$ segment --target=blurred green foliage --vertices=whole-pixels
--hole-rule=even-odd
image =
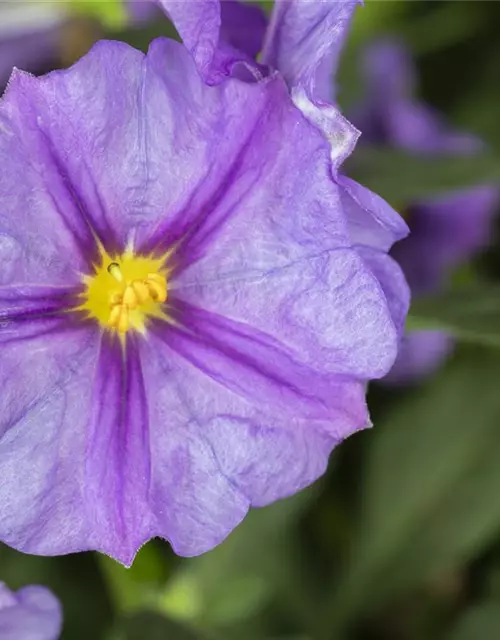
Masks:
[[[49,585],[63,601],[65,622],[63,638],[70,640],[325,640],[494,640],[500,636],[500,349],[500,245],[494,233],[488,253],[466,267],[467,278],[455,280],[452,288],[435,297],[414,302],[408,324],[409,328],[442,328],[461,341],[455,355],[439,374],[414,390],[392,390],[374,386],[368,394],[375,428],[351,438],[335,452],[326,478],[298,496],[252,513],[222,546],[199,558],[176,559],[166,543],[154,541],[142,549],[131,569],[125,569],[107,557],[89,554],[59,558],[38,558],[0,548],[0,577],[13,588],[36,582]],[[382,35],[398,35],[413,49],[421,76],[421,97],[441,110],[449,122],[482,136],[488,146],[483,155],[472,158],[436,157],[432,162],[387,149],[364,149],[357,152],[352,165],[357,178],[395,204],[480,182],[500,179],[500,81],[499,3],[446,1],[410,3],[398,1],[369,2],[358,12],[339,76],[339,100],[347,108],[361,96],[357,59],[367,41]],[[78,9],[104,20],[109,34],[144,49],[153,36],[175,33],[165,20],[139,29],[127,26],[119,2],[77,2]]]

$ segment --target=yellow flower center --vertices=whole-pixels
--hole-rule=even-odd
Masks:
[[[146,325],[146,321],[149,316],[165,318],[161,305],[167,300],[167,275],[165,265],[165,257],[159,259],[149,256],[135,255],[130,249],[118,256],[111,256],[101,248],[101,263],[93,268],[95,272],[92,276],[84,276],[85,290],[83,294],[84,301],[79,309],[98,321],[104,329],[116,331],[123,337],[131,329],[144,333]]]

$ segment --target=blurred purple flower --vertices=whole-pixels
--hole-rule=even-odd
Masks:
[[[451,131],[432,108],[414,99],[415,72],[408,51],[397,42],[386,40],[375,43],[366,50],[363,60],[367,100],[353,119],[363,133],[363,141],[403,149],[420,154],[435,155],[441,153],[472,154],[482,149],[481,141],[472,136]],[[499,187],[483,185],[446,194],[429,200],[410,203],[406,208],[411,234],[393,249],[392,254],[402,267],[414,297],[435,292],[445,285],[452,271],[472,256],[474,252],[486,244],[490,235],[492,219],[499,201]],[[405,335],[396,363],[386,379],[391,382],[408,382],[429,374],[438,368],[453,348],[453,340],[445,333],[438,331],[419,331]]]
[[[56,59],[60,38],[60,28],[64,19],[64,13],[52,4],[42,2],[36,3],[23,0],[17,0],[13,2],[0,2],[0,88],[6,84],[15,66],[35,73],[43,71],[50,62]]]
[[[5,584],[0,582],[0,639],[5,640],[56,640],[60,635],[62,624],[62,614],[60,605],[56,597],[47,589],[41,586],[31,586],[25,587],[14,593],[9,590]]]
[[[38,79],[16,72],[0,107],[0,195],[3,204],[0,216],[0,319],[2,410],[0,421],[0,539],[22,551],[50,555],[95,548],[129,564],[138,548],[153,536],[167,537],[178,554],[195,555],[214,547],[241,521],[250,506],[262,506],[302,489],[323,473],[335,444],[370,423],[365,402],[366,381],[385,375],[393,363],[408,304],[408,289],[399,269],[387,255],[392,243],[406,233],[406,225],[388,205],[355,183],[335,174],[346,146],[332,147],[296,108],[279,73],[246,82],[231,78],[212,87],[203,82],[185,48],[169,40],[154,41],[147,57],[121,43],[101,42],[73,68]]]

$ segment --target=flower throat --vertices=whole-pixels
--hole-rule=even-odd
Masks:
[[[165,317],[161,306],[167,299],[167,278],[164,266],[165,258],[158,259],[150,256],[137,255],[131,250],[126,250],[122,255],[111,256],[102,248],[100,265],[94,265],[94,275],[84,276],[85,290],[83,294],[84,301],[79,310],[85,311],[89,317],[96,319],[104,329],[118,332],[123,337],[128,331],[133,330],[144,333],[148,317]]]

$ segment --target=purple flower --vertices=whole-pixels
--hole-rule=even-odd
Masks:
[[[365,402],[366,381],[385,375],[393,363],[408,301],[406,285],[385,253],[404,225],[386,205],[346,179],[344,192],[331,177],[331,151],[323,135],[300,114],[278,73],[251,84],[233,78],[211,88],[202,81],[185,47],[167,40],[156,40],[147,56],[121,43],[101,42],[73,68],[37,79],[16,71],[0,106],[0,199],[0,320],[2,409],[0,415],[0,539],[24,552],[52,555],[96,548],[129,565],[139,547],[153,536],[166,537],[181,556],[202,553],[220,542],[242,520],[250,506],[262,506],[302,489],[324,472],[330,452],[344,437],[370,424]]]
[[[0,639],[5,640],[56,640],[60,635],[62,624],[62,616],[60,604],[55,596],[47,588],[40,586],[31,586],[25,587],[14,593],[9,590],[5,584],[0,582]]]
[[[46,65],[56,58],[60,37],[60,28],[64,18],[64,13],[54,6],[47,3],[38,3],[17,0],[13,2],[0,2],[0,87],[4,86],[15,66],[34,72],[41,72]]]
[[[471,154],[481,149],[481,143],[472,136],[451,131],[431,108],[413,98],[415,79],[414,69],[408,53],[400,44],[390,41],[380,41],[368,48],[363,57],[367,99],[354,120],[363,132],[363,139],[379,145],[387,145],[421,154],[433,155],[443,153]],[[498,188],[488,185],[458,191],[423,201],[409,203],[406,209],[411,235],[396,246],[392,253],[402,267],[414,296],[434,293],[446,284],[451,272],[487,242],[491,229],[491,223],[498,201]],[[437,369],[453,348],[453,340],[445,333],[438,331],[419,331],[406,335],[394,366],[387,379],[392,382],[405,382],[425,376]]]

